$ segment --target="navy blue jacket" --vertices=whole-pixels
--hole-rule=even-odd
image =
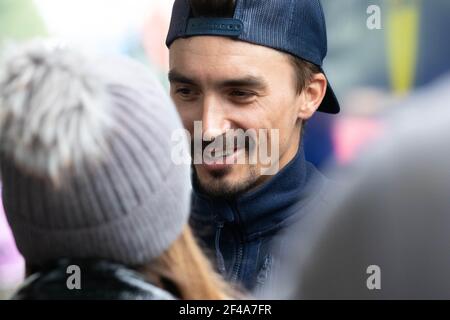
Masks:
[[[252,291],[262,286],[267,282],[276,257],[282,255],[274,255],[275,250],[280,250],[279,246],[285,247],[280,240],[288,226],[300,221],[301,218],[324,203],[328,180],[311,164],[305,160],[303,148],[301,146],[295,157],[279,173],[257,188],[231,199],[215,199],[201,193],[194,174],[191,224],[197,237],[209,253],[214,256],[217,268],[227,280],[243,285],[245,289]]]

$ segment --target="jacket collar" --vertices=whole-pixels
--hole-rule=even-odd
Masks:
[[[246,193],[227,200],[214,198],[204,194],[199,189],[195,173],[193,180],[193,190],[192,213],[194,217],[202,220],[209,219],[218,222],[226,222],[239,225],[245,234],[249,237],[272,231],[281,227],[296,213],[303,212],[302,207],[308,206],[311,201],[322,187],[325,179],[314,166],[305,160],[303,147],[301,144],[295,157],[273,177],[260,186]]]

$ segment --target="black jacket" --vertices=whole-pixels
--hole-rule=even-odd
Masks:
[[[19,300],[70,300],[74,299],[79,300],[171,300],[175,298],[169,293],[155,286],[147,281],[137,272],[119,264],[98,260],[75,260],[63,259],[44,268],[28,277],[23,285],[12,299]],[[75,266],[79,267],[80,281],[80,289],[75,288],[69,289],[71,281],[70,277],[73,275],[70,266]]]

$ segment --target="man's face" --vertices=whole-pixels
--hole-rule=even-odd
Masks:
[[[299,109],[304,98],[303,94],[298,94],[293,67],[289,60],[288,55],[269,48],[223,37],[199,36],[190,38],[175,40],[170,49],[170,71],[171,95],[181,116],[184,126],[194,138],[194,122],[201,121],[204,139],[210,143],[211,139],[225,136],[227,130],[240,129],[244,132],[250,129],[256,130],[255,146],[259,146],[260,135],[264,134],[270,151],[274,143],[278,146],[277,164],[281,169],[294,157],[298,149],[301,126],[299,115]],[[236,148],[224,156],[222,163],[211,162],[194,165],[199,183],[205,192],[218,196],[227,196],[246,191],[264,182],[270,177],[263,174],[261,161],[255,163],[249,160],[257,150],[248,144],[241,148]],[[239,156],[245,156],[245,164],[225,164]],[[278,129],[278,137],[272,134],[272,129]],[[259,129],[266,129],[266,133],[260,133]]]

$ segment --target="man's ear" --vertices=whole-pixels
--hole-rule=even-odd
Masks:
[[[308,85],[302,90],[301,95],[301,104],[299,112],[298,117],[304,120],[309,119],[316,111],[319,107],[324,98],[326,92],[327,86],[327,79],[323,73],[317,73],[312,75],[311,79]]]

